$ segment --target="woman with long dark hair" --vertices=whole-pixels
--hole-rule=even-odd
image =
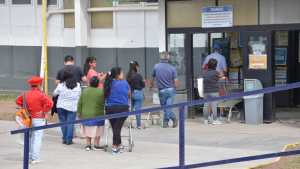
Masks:
[[[130,88],[128,83],[124,78],[124,74],[121,68],[120,67],[116,67],[111,69],[110,73],[106,78],[104,85],[104,93],[106,102],[105,111],[106,109],[106,114],[112,114],[124,112],[128,112],[129,110],[129,104]],[[120,117],[122,118],[117,118],[111,119],[109,120],[112,127],[113,134],[113,138],[112,153],[116,154],[120,153],[121,149],[121,130],[124,123],[127,117]]]
[[[85,62],[84,67],[84,75],[85,75],[87,79],[87,83],[89,86],[90,82],[90,79],[95,76],[97,76],[99,80],[99,83],[98,88],[104,89],[103,88],[103,82],[105,78],[106,74],[102,72],[98,73],[96,70],[97,62],[96,63],[96,58],[94,57],[88,57]]]
[[[141,74],[137,72],[139,71],[139,65],[137,61],[131,61],[129,65],[129,71],[127,75],[127,80],[131,88],[131,99],[132,111],[140,110],[142,107],[144,96],[143,90],[145,87],[145,83]],[[141,129],[141,114],[137,115],[136,116],[136,123],[137,129]]]
[[[57,102],[57,108],[59,120],[62,123],[71,121],[75,121],[76,117],[77,105],[81,92],[81,89],[80,84],[76,79],[73,74],[71,69],[65,69],[64,73],[63,74],[63,79],[58,85],[54,91],[54,96],[59,95]],[[73,134],[74,126],[72,125],[68,125],[66,126],[62,126],[61,128],[63,136],[63,144],[64,144],[68,145],[73,144],[72,138],[73,140]]]

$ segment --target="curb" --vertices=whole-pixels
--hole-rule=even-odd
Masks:
[[[258,165],[254,167],[245,168],[248,169],[259,169],[259,168],[268,166],[273,164],[281,160],[281,157],[277,157],[276,160],[275,160],[272,162],[267,163]],[[281,152],[284,152],[288,149],[300,146],[300,142],[292,144],[289,144],[285,145]]]

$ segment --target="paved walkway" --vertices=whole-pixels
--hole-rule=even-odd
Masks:
[[[158,126],[153,126],[145,130],[134,130],[135,143],[134,152],[127,152],[114,156],[110,152],[96,151],[87,152],[83,149],[85,140],[75,139],[75,144],[70,146],[62,145],[61,142],[58,129],[47,130],[44,139],[42,150],[42,158],[43,162],[32,166],[31,169],[94,169],[98,168],[111,169],[150,169],[154,168],[172,166],[178,164],[178,128],[163,129]],[[186,133],[186,160],[188,164],[224,159],[242,156],[255,155],[280,151],[285,144],[292,143],[300,141],[300,131],[299,127],[290,123],[277,123],[252,126],[238,123],[234,123],[216,126],[210,126],[200,123],[200,119],[187,121]],[[0,121],[0,168],[11,169],[18,169],[22,168],[22,147],[16,143],[19,136],[12,136],[3,132],[14,128],[14,122]],[[258,161],[213,167],[207,169],[244,169],[270,160]],[[128,132],[124,129],[124,133]]]

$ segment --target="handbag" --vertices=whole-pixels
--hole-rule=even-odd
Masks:
[[[23,104],[22,108],[19,109],[16,113],[16,121],[20,126],[27,127],[27,128],[31,127],[32,123],[32,120],[27,106],[25,94],[23,96]]]
[[[52,109],[51,110],[51,116],[54,116],[55,113],[57,113],[57,103],[59,95],[52,97],[53,105]]]

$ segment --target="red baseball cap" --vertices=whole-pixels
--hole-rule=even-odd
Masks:
[[[44,79],[37,76],[33,76],[27,80],[28,84],[33,85],[40,85],[42,82],[43,80]]]

